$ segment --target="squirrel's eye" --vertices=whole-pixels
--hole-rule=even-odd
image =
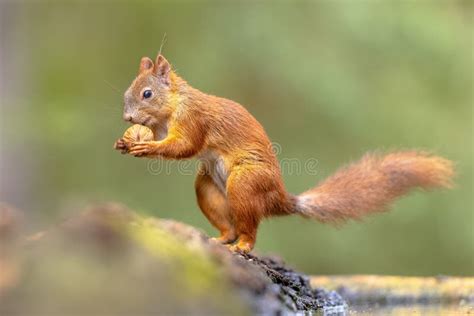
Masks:
[[[153,94],[154,93],[150,90],[145,90],[143,93],[143,98],[147,99],[151,97]]]

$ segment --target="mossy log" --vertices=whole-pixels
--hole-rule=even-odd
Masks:
[[[450,309],[442,309],[443,314],[462,311],[471,312],[474,299],[474,279],[445,277],[419,278],[376,276],[321,276],[309,277],[293,271],[276,258],[260,257],[255,255],[232,253],[226,247],[213,242],[196,228],[174,221],[141,216],[116,203],[93,207],[45,231],[26,235],[20,230],[22,218],[17,211],[0,205],[0,315],[30,314],[34,315],[224,315],[272,315],[301,313],[344,314],[348,309],[347,304],[359,314],[395,313],[379,306],[405,306],[399,313],[413,312],[413,304],[448,304]],[[357,309],[358,305],[370,308]]]
[[[12,228],[17,221],[11,210],[0,208],[0,233],[3,245],[8,245],[0,258],[0,267],[4,273],[0,274],[0,314],[89,315],[237,315],[256,314],[263,315],[290,314],[303,311],[316,312],[345,312],[346,304],[337,293],[311,287],[307,276],[294,272],[277,259],[232,253],[224,246],[211,241],[207,236],[195,228],[175,221],[143,217],[119,205],[109,204],[90,208],[80,215],[73,217],[50,229],[23,238]]]

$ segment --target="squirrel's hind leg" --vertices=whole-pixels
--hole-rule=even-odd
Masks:
[[[257,231],[260,221],[268,208],[271,201],[268,198],[268,194],[262,194],[262,184],[271,183],[271,181],[265,177],[265,172],[260,172],[254,168],[245,168],[245,166],[239,166],[239,168],[232,171],[227,180],[227,199],[234,222],[235,227],[238,237],[238,242],[234,245],[230,247],[230,250],[248,253],[253,249],[256,242]]]
[[[201,171],[198,175],[195,182],[195,188],[199,207],[211,224],[220,231],[221,236],[211,239],[224,244],[234,243],[237,238],[236,230],[233,225],[233,222],[225,195],[221,192],[217,186],[213,181],[211,176]]]

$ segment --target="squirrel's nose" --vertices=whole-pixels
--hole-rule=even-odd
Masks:
[[[132,115],[130,114],[125,113],[124,115],[123,113],[123,119],[126,121],[130,121],[131,123],[132,119]]]

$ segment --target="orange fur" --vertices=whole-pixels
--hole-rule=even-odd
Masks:
[[[231,249],[247,252],[253,249],[259,223],[263,218],[277,215],[298,214],[327,222],[340,222],[350,218],[357,219],[364,215],[384,210],[391,201],[414,187],[428,188],[448,185],[453,172],[451,163],[445,159],[418,152],[400,152],[381,156],[373,154],[366,155],[361,161],[338,172],[317,187],[297,196],[287,193],[282,181],[280,168],[269,139],[261,125],[245,108],[233,101],[206,94],[192,87],[176,74],[163,56],[159,55],[154,64],[149,58],[143,58],[140,64],[139,74],[125,94],[124,119],[152,128],[157,140],[132,143],[128,148],[119,148],[137,157],[161,157],[171,159],[182,159],[197,157],[203,162],[195,184],[199,207],[207,218],[222,234],[217,240],[224,243],[238,242]],[[143,90],[153,91],[152,97],[144,98]]]
[[[323,222],[340,222],[350,219],[358,219],[368,214],[385,211],[390,203],[396,198],[407,193],[411,189],[417,187],[427,189],[438,187],[450,187],[453,174],[453,167],[451,161],[422,152],[408,151],[390,153],[384,156],[375,153],[367,154],[358,162],[350,165],[340,170],[316,187],[305,192],[297,197],[297,211],[304,216],[313,217]]]

